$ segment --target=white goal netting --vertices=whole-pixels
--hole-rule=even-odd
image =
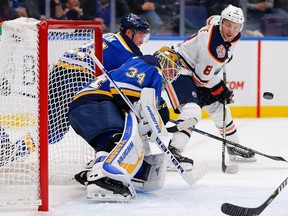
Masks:
[[[96,34],[90,23],[80,22],[75,23],[61,22],[51,25],[32,19],[21,18],[3,23],[0,45],[0,195],[0,206],[19,204],[28,205],[26,204],[39,205],[43,204],[40,191],[40,184],[48,184],[44,181],[40,181],[41,159],[48,155],[49,167],[49,184],[62,184],[73,183],[73,176],[82,169],[85,164],[94,158],[94,151],[83,139],[76,134],[69,125],[67,115],[69,104],[76,92],[94,78],[95,74],[93,62],[82,62],[83,52],[78,55],[77,51],[84,51],[87,43],[94,49],[94,41],[102,42],[102,34]],[[48,134],[44,139],[48,140],[48,152],[44,152],[40,147],[43,140],[42,134]],[[40,103],[47,104],[48,109],[46,119],[39,111]],[[41,119],[47,120],[47,129],[46,133],[40,130],[39,123]],[[47,79],[47,93],[41,79]],[[47,28],[46,34],[39,33],[39,28]],[[93,24],[99,28],[96,23]],[[81,46],[85,47],[79,50]]]

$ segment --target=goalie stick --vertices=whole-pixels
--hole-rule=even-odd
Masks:
[[[201,178],[206,174],[207,170],[203,168],[198,170],[193,171],[193,170],[189,172],[184,169],[179,162],[166,146],[161,140],[158,136],[155,140],[159,148],[166,156],[169,155],[167,158],[169,159],[170,163],[172,163],[175,167],[177,171],[185,181],[186,183],[190,185],[194,184]],[[88,54],[93,60],[98,67],[107,78],[113,85],[123,99],[127,104],[134,114],[135,114],[139,121],[141,120],[140,114],[138,112],[134,106],[129,99],[121,90],[110,76],[108,72],[104,67],[97,57],[95,55],[92,50],[88,53]],[[151,127],[155,126],[154,125],[153,123]]]
[[[136,116],[138,120],[141,120],[140,114],[139,114],[134,106],[128,98],[117,85],[114,81],[110,76],[108,72],[104,67],[100,61],[98,59],[93,52],[93,50],[91,50],[88,54],[93,60],[98,67],[107,78],[113,85],[115,88],[119,93],[122,98],[129,107],[133,112]]]
[[[243,207],[228,203],[223,203],[221,207],[221,210],[224,214],[234,216],[258,216],[275,198],[287,184],[288,180],[288,176],[281,184],[269,197],[263,204],[258,207],[255,208]]]
[[[283,158],[284,157],[277,156],[273,156],[265,154],[247,147],[241,145],[232,141],[225,139],[198,129],[194,127],[190,127],[190,129],[197,133],[204,135],[222,142],[224,141],[227,143],[236,147],[238,147],[248,151],[254,152],[254,153],[262,156],[265,157],[269,158],[276,161],[280,161],[287,162],[288,164],[288,161]],[[175,132],[180,131],[176,128],[178,127],[170,127],[172,128],[167,128],[167,131],[170,132]],[[172,120],[170,119],[171,122],[177,124],[178,124],[178,121]]]
[[[197,122],[195,118],[191,118],[180,122],[170,119],[170,122],[174,123],[175,125],[171,127],[167,128],[167,131],[171,133],[174,133],[179,131],[184,130],[191,127],[191,125],[195,125]],[[227,166],[225,163],[225,154],[224,156],[224,165],[223,162],[223,157],[222,160],[222,170],[224,173],[233,174],[238,172],[239,170],[239,166],[237,165],[231,165]],[[226,166],[224,167],[225,171],[223,171],[223,166]]]

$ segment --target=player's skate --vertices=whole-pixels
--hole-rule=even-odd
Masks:
[[[187,171],[192,170],[194,162],[193,161],[193,160],[187,157],[182,156],[180,151],[176,148],[172,146],[169,144],[168,148],[170,151],[180,163],[183,168]],[[168,168],[168,170],[175,170],[175,167],[173,165],[169,165]]]
[[[255,162],[257,160],[254,153],[250,151],[246,150],[236,147],[227,146],[227,151],[229,155],[229,159],[232,161],[236,161],[251,162]]]

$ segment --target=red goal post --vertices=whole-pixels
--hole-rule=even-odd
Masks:
[[[0,91],[0,136],[1,140],[0,153],[0,206],[6,206],[36,205],[40,211],[47,211],[49,207],[48,200],[48,192],[49,184],[68,184],[74,182],[73,177],[90,160],[94,158],[94,150],[78,136],[70,127],[67,118],[68,107],[75,93],[97,75],[101,73],[93,63],[85,60],[86,55],[81,56],[87,44],[91,43],[97,57],[102,60],[102,27],[100,23],[93,21],[80,21],[54,20],[40,21],[28,18],[21,18],[3,23],[0,45]],[[78,56],[77,50],[82,52]]]

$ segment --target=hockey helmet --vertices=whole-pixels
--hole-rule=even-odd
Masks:
[[[152,55],[159,61],[163,72],[163,83],[164,87],[168,84],[166,83],[171,83],[178,78],[180,69],[181,69],[181,65],[182,65],[179,57],[176,52],[167,46],[163,46],[157,51]]]
[[[124,33],[127,29],[131,29],[136,31],[140,31],[146,34],[149,34],[150,32],[149,26],[148,22],[147,22],[138,16],[132,13],[131,13],[126,16],[120,21],[120,31]]]
[[[241,24],[241,27],[239,31],[240,33],[243,28],[244,22],[244,15],[242,9],[238,7],[234,6],[230,4],[221,12],[221,18],[220,23],[222,23],[224,19],[231,21],[235,23]]]

